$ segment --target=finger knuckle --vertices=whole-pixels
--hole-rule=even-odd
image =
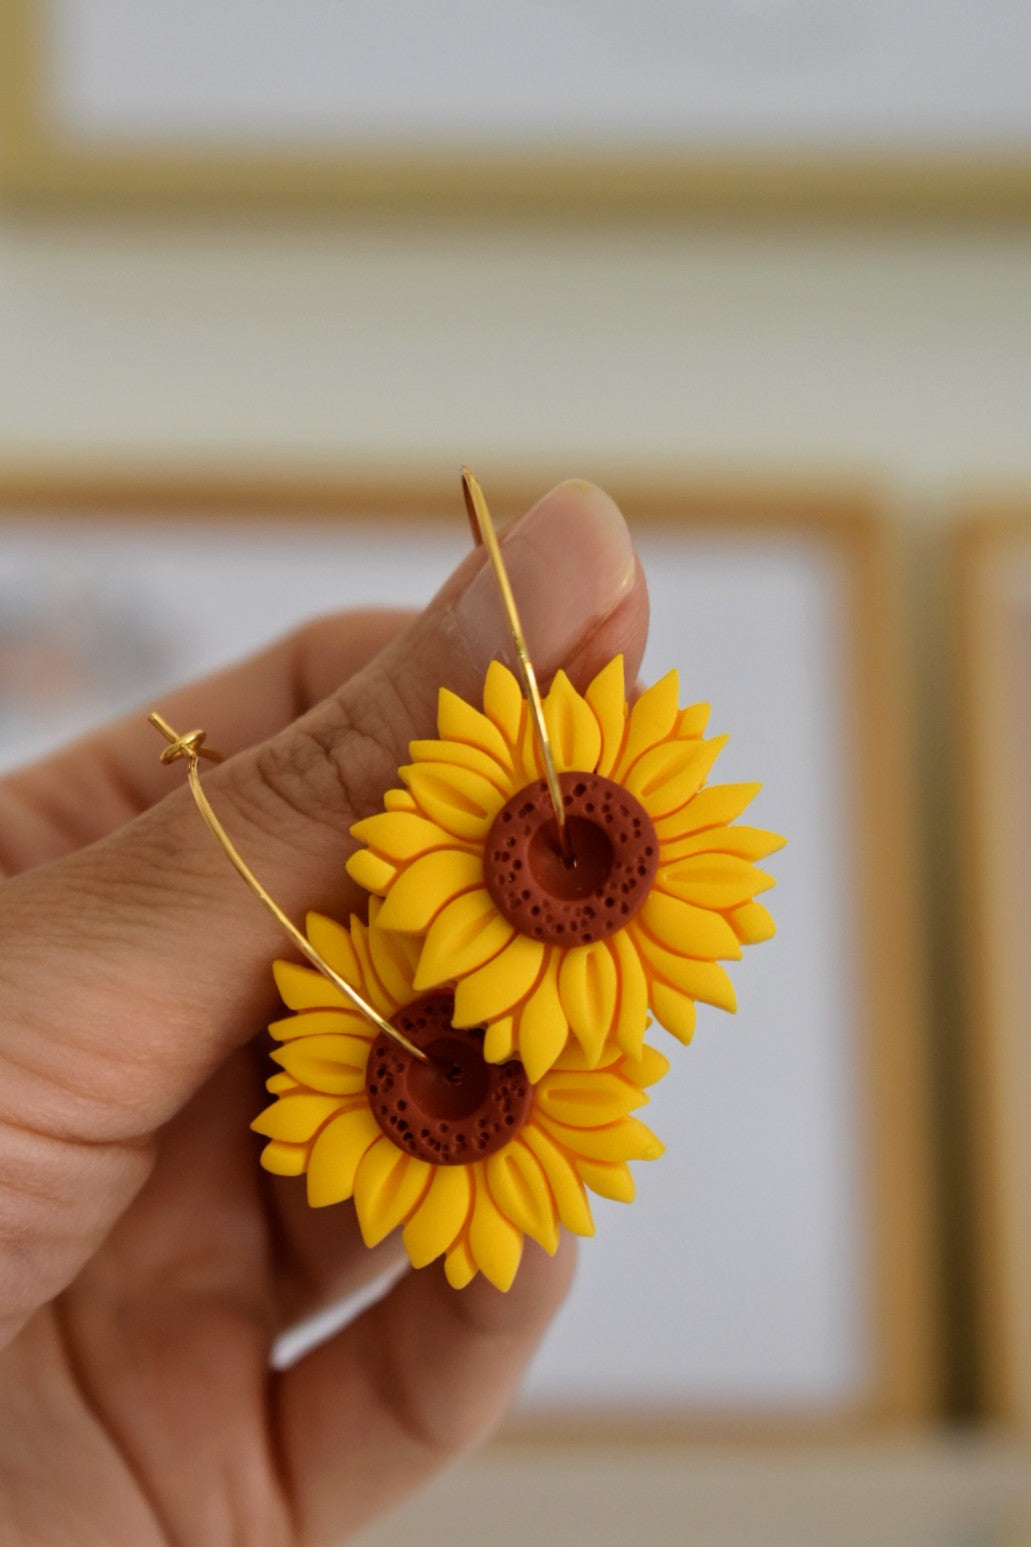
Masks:
[[[343,821],[351,822],[377,808],[388,785],[396,780],[397,765],[404,755],[407,737],[397,729],[411,723],[403,692],[391,676],[371,673],[361,692],[342,692],[257,749],[252,761],[246,797],[258,805],[266,818],[288,810],[291,815],[339,829]]]

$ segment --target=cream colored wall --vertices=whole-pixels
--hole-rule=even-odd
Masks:
[[[439,230],[407,225],[214,223],[198,218],[7,217],[0,219],[0,456],[320,457],[341,461],[400,456],[446,463],[541,460],[584,472],[625,459],[874,472],[908,492],[940,498],[959,485],[991,479],[1031,482],[1031,231],[696,228],[666,224],[551,229],[532,223],[482,230],[470,222]]]

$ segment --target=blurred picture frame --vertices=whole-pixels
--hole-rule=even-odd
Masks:
[[[234,2],[214,9],[195,0],[0,0],[0,184],[11,198],[140,204],[179,203],[335,210],[646,210],[673,213],[1020,215],[1031,209],[1031,126],[1011,64],[1021,55],[1012,9],[999,0],[938,13],[933,27],[915,0],[892,6],[849,0],[831,10],[814,0],[695,0],[687,6],[649,0],[631,10],[611,2],[585,11],[581,0],[491,16],[468,0],[449,0],[429,14],[413,0],[391,8],[301,0],[290,8]]]
[[[969,1162],[978,1392],[980,1404],[991,1418],[1026,1428],[1031,1424],[1031,1064],[1027,1049],[1031,991],[1027,945],[1031,932],[1031,906],[1023,864],[1031,854],[1031,497],[987,500],[966,509],[955,543],[954,575],[958,628],[956,657],[960,689],[956,720],[965,883],[963,888],[964,1056],[969,1122],[966,1149]]]
[[[890,530],[873,493],[853,487],[691,478],[652,479],[624,468],[599,476],[628,514],[650,579],[654,635],[645,674],[681,667],[681,701],[713,697],[713,729],[734,732],[716,778],[766,778],[753,820],[788,833],[789,847],[774,861],[779,938],[737,965],[741,1010],[735,1022],[711,1010],[689,1050],[658,1034],[674,1065],[647,1114],[668,1145],[656,1167],[638,1167],[638,1202],[597,1207],[598,1235],[583,1248],[577,1289],[533,1371],[507,1437],[631,1439],[852,1432],[933,1418],[942,1380],[925,1036],[915,922],[913,832]],[[169,679],[201,670],[330,605],[422,602],[469,547],[457,477],[431,468],[338,477],[326,470],[44,473],[0,469],[0,616],[12,596],[38,634],[30,651],[43,685],[53,684],[46,619],[76,617],[75,596],[87,597],[85,643],[59,637],[53,659],[93,655],[112,690],[106,708],[94,694],[91,713],[138,708],[158,707]],[[497,520],[515,517],[556,480],[556,468],[513,475],[479,469]],[[37,755],[59,729],[48,706],[43,739],[23,704],[19,725],[25,756]],[[5,723],[4,684],[23,681],[25,661],[5,671],[0,639],[0,756]],[[120,672],[118,653],[128,648],[151,680]],[[70,693],[77,714],[86,695],[73,672]],[[7,654],[23,648],[18,628],[8,628]]]

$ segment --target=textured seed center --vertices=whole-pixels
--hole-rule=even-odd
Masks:
[[[369,1058],[366,1088],[371,1110],[381,1129],[396,1146],[416,1158],[438,1165],[464,1164],[491,1155],[513,1139],[527,1119],[534,1091],[519,1061],[498,1065],[487,1064],[483,1056],[483,1028],[455,1028],[451,1025],[454,1003],[451,994],[433,994],[415,1002],[391,1017],[391,1023],[429,1056],[423,1063],[383,1033],[373,1045]]]
[[[651,819],[640,803],[619,784],[595,773],[568,772],[558,776],[565,811],[569,853],[565,854],[546,782],[542,779],[518,792],[504,805],[491,826],[485,849],[485,884],[498,910],[523,934],[549,944],[581,945],[596,942],[618,931],[633,917],[647,896],[658,866],[658,841]]]

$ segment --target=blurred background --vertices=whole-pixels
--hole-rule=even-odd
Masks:
[[[593,1321],[572,1330],[508,1435],[366,1541],[520,1539],[613,1545],[638,1537],[711,1544],[1031,1544],[1030,1203],[1024,1137],[1031,1127],[1027,984],[1009,980],[1031,925],[1012,834],[1026,834],[1031,556],[1031,11],[1019,0],[930,8],[913,0],[649,0],[483,5],[249,0],[0,0],[0,718],[7,764],[112,705],[357,593],[402,602],[427,594],[465,544],[456,498],[454,538],[413,526],[462,461],[502,488],[535,488],[574,473],[614,483],[654,553],[664,632],[654,671],[705,650],[676,613],[686,595],[733,639],[758,618],[776,644],[750,721],[733,660],[713,666],[730,728],[782,804],[802,802],[783,867],[787,922],[755,1001],[791,1005],[788,965],[814,960],[804,905],[844,933],[879,832],[852,821],[844,798],[884,751],[864,685],[879,671],[889,729],[905,731],[893,813],[913,842],[893,880],[910,985],[898,1031],[920,1075],[892,1119],[910,1128],[900,1193],[919,1202],[911,1227],[927,1366],[904,1402],[890,1401],[850,1284],[897,1268],[855,1256],[906,1253],[905,1236],[867,1233],[865,1179],[892,1138],[847,1070],[867,1022],[836,1020],[817,995],[805,999],[794,1059],[823,1034],[827,1079],[807,1087],[797,1166],[736,1280],[745,1323],[776,1263],[783,1306],[808,1285],[824,1342],[750,1368],[733,1324],[722,1329],[739,1362],[699,1375],[686,1325],[683,1392],[663,1391],[664,1435],[647,1421],[647,1390],[626,1352],[626,1421],[619,1422],[620,1343],[610,1322],[607,1432],[591,1428],[584,1362],[608,1311],[599,1279]],[[228,633],[202,629],[188,660],[173,647],[199,620],[173,610],[202,550],[211,616],[231,576],[253,605]],[[376,484],[405,488],[393,511],[408,533],[403,577],[352,492]],[[839,1208],[819,1266],[800,1196],[807,1156]],[[341,563],[360,550],[361,569],[327,589],[324,538],[305,524],[306,503],[331,516],[339,488]],[[842,960],[841,977],[862,1000],[879,968],[869,949]],[[839,546],[844,503],[864,530],[861,560]],[[604,1220],[615,1274],[626,1220]],[[834,1326],[851,1328],[837,1364],[827,1352]],[[708,1191],[709,1208],[731,1218],[733,1195]],[[877,586],[852,580],[876,550]],[[816,795],[801,799],[798,777],[815,767]],[[784,729],[771,712],[783,668]],[[560,1443],[547,1404],[565,1405]]]

